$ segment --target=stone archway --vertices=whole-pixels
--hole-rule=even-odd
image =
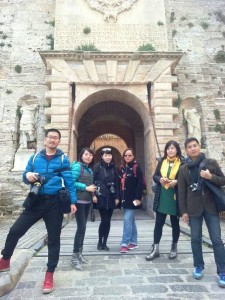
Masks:
[[[83,147],[90,146],[94,139],[103,134],[114,134],[120,137],[125,142],[128,147],[133,147],[136,153],[136,157],[143,167],[145,166],[145,155],[144,151],[145,143],[145,132],[150,130],[150,121],[147,109],[143,103],[134,95],[126,91],[105,89],[90,95],[85,99],[81,103],[78,107],[75,114],[75,124],[77,139],[77,145],[78,153]],[[135,105],[131,106],[133,102]]]

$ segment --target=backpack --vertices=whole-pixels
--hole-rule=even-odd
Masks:
[[[143,195],[146,195],[147,193],[147,186],[145,176],[143,175],[142,183],[143,187]],[[137,168],[138,164],[136,163],[133,164],[133,169],[134,177],[137,177]]]

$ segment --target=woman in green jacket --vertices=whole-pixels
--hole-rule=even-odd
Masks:
[[[93,159],[94,153],[92,149],[88,148],[83,148],[79,155],[79,161],[77,162],[74,161],[71,166],[74,184],[76,188],[77,199],[77,210],[76,215],[77,228],[74,240],[74,244],[73,253],[71,261],[71,265],[78,270],[82,270],[82,266],[81,263],[87,263],[87,260],[82,256],[83,245],[86,229],[86,225],[90,208],[92,201],[92,197],[95,190],[95,186],[93,183],[93,175],[91,167],[92,167],[94,162]]]

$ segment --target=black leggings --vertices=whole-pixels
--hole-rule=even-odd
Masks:
[[[101,218],[101,221],[99,227],[99,244],[102,245],[106,245],[106,244],[110,229],[110,225],[113,212],[113,210],[111,209],[106,210],[108,209],[101,208],[103,209],[99,209],[99,213]]]
[[[160,241],[162,236],[162,230],[166,220],[167,214],[159,213],[161,212],[156,212],[156,216],[154,232],[154,244],[159,244]],[[172,229],[172,236],[173,240],[172,241],[173,243],[177,243],[180,235],[180,232],[179,219],[177,216],[171,215],[170,214],[170,218]]]

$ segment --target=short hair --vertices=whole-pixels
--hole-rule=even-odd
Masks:
[[[61,134],[59,130],[54,128],[50,128],[52,129],[47,129],[45,132],[45,136],[46,138],[49,132],[54,132],[58,133],[59,137],[60,140],[61,138]]]
[[[133,155],[134,156],[133,161],[135,160],[135,152],[133,148],[129,147],[130,148],[125,149],[122,155],[122,160],[124,165],[126,163],[124,159],[125,155],[127,151],[131,151]]]
[[[177,152],[176,156],[177,155],[180,159],[182,155],[180,147],[178,143],[179,142],[173,141],[175,140],[171,140],[167,142],[164,149],[164,154],[163,158],[166,159],[167,157],[167,149],[172,145],[176,148]]]
[[[86,151],[93,155],[93,158],[91,162],[88,167],[92,167],[94,164],[94,153],[93,149],[86,147],[84,149],[83,147],[79,154],[78,159],[80,162],[83,162],[82,157],[85,151]]]
[[[191,137],[187,139],[186,140],[184,144],[186,150],[188,144],[192,142],[196,142],[199,146],[200,144],[197,138],[193,137]]]

